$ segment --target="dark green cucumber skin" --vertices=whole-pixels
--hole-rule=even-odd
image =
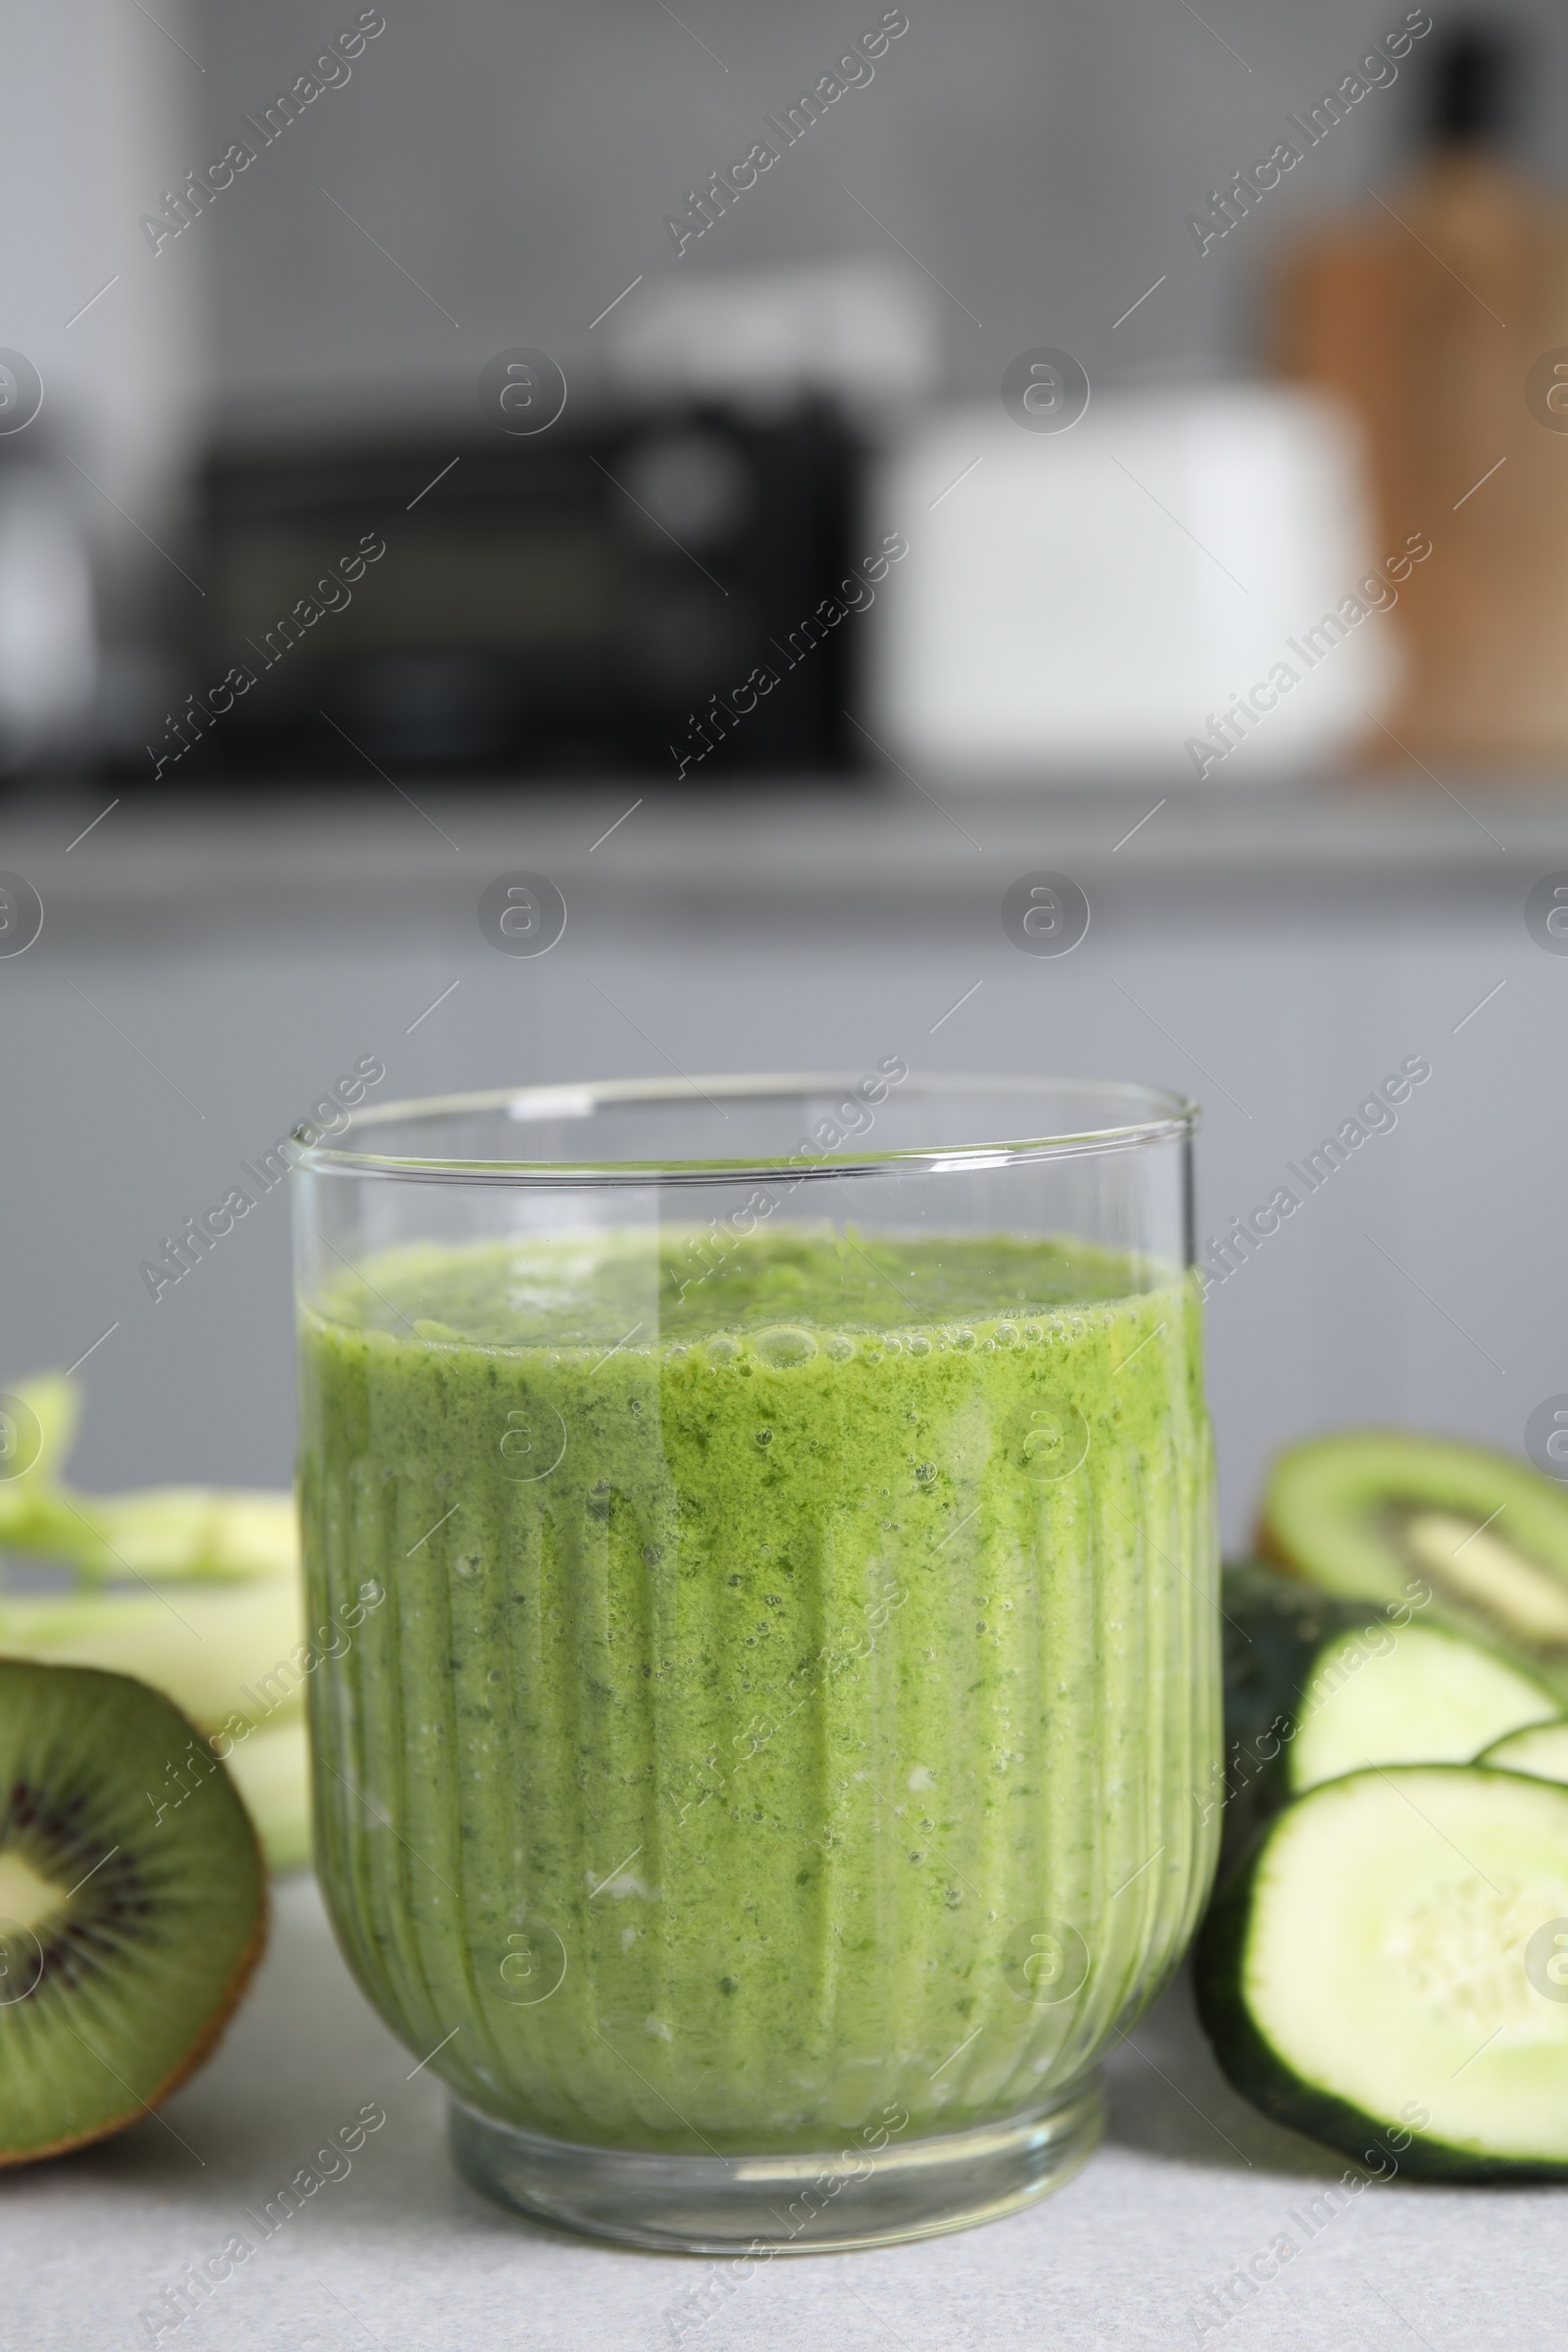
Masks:
[[[1414,2180],[1471,2184],[1561,2181],[1568,2178],[1568,2163],[1485,2156],[1415,2133],[1403,2120],[1376,2117],[1298,2077],[1259,2030],[1246,2003],[1243,1985],[1254,1890],[1275,1824],[1267,1821],[1258,1828],[1246,1854],[1239,1858],[1214,1898],[1194,1947],[1194,1984],[1198,2017],[1223,2074],[1240,2095],[1272,2120],[1328,2146],[1388,2179],[1384,2158],[1392,2157],[1398,2176]],[[1391,2143],[1408,2132],[1409,2145],[1400,2150]]]
[[[1294,1578],[1250,1562],[1226,1565],[1222,1581],[1226,1799],[1218,1879],[1222,1886],[1264,1827],[1292,1797],[1288,1778],[1291,1743],[1281,1726],[1293,1725],[1324,1645],[1348,1630],[1389,1624],[1388,1611],[1379,1603],[1330,1595]]]

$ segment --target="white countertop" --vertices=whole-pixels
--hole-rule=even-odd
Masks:
[[[105,2352],[154,2341],[193,2352],[624,2352],[673,2345],[670,2316],[709,2263],[595,2247],[491,2207],[458,2180],[445,2156],[442,2092],[378,2024],[338,1959],[312,1882],[300,1876],[278,1886],[272,1943],[256,1987],[211,2065],[155,2118],[92,2151],[0,2178],[0,2341],[20,2352]],[[975,2230],[880,2252],[780,2259],[753,2274],[684,2344],[710,2352],[1144,2352],[1222,2339],[1229,2352],[1559,2352],[1564,2203],[1558,2191],[1379,2186],[1326,2195],[1344,2166],[1251,2114],[1215,2073],[1181,1982],[1110,2063],[1111,2120],[1106,2144],[1075,2180],[1026,2214]],[[318,2148],[368,2105],[386,2114],[344,2177],[321,2187],[180,2324],[153,2336],[141,2315],[239,2229]],[[1298,2249],[1228,2321],[1209,2292],[1284,2235]]]

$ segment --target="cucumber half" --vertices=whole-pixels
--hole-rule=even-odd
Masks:
[[[1261,2111],[1381,2172],[1453,2180],[1568,2178],[1568,1788],[1493,1768],[1427,1765],[1363,1771],[1324,1784],[1280,1813],[1212,1907],[1198,1945],[1196,1980],[1200,2017],[1227,2079]]]

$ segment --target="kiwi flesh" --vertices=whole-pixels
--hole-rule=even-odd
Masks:
[[[230,1780],[198,1731],[164,1695],[129,1678],[95,1669],[0,1658],[0,2167],[24,2163],[101,2139],[157,2108],[211,2053],[261,1952],[266,1933],[266,1874],[254,1830]]]
[[[1432,1619],[1509,1651],[1561,1692],[1568,1692],[1568,1493],[1514,1457],[1453,1441],[1404,1432],[1356,1431],[1327,1434],[1291,1448],[1275,1460],[1264,1495],[1258,1537],[1259,1555],[1328,1593],[1386,1604],[1404,1602],[1428,1590]]]

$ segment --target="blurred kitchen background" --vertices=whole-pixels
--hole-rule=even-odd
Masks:
[[[0,1091],[7,1126],[0,1382],[83,1357],[85,1480],[287,1478],[292,1425],[286,1217],[276,1193],[156,1303],[138,1270],[363,1055],[385,1061],[387,1095],[641,1072],[911,1064],[1145,1077],[1201,1098],[1200,1245],[1225,1236],[1408,1057],[1433,1075],[1210,1300],[1226,1534],[1239,1540],[1271,1446],[1336,1420],[1412,1421],[1521,1447],[1532,1409],[1568,1385],[1559,1222],[1568,835],[1568,19],[1540,0],[1483,12],[1264,0],[875,6],[601,0],[593,8],[63,0],[6,20],[0,151],[14,224],[0,322]],[[497,954],[476,917],[486,884],[518,870],[549,877],[570,916],[548,956]],[[1093,919],[1068,956],[1041,955],[1003,922],[1010,886],[1048,872],[1078,884]]]

